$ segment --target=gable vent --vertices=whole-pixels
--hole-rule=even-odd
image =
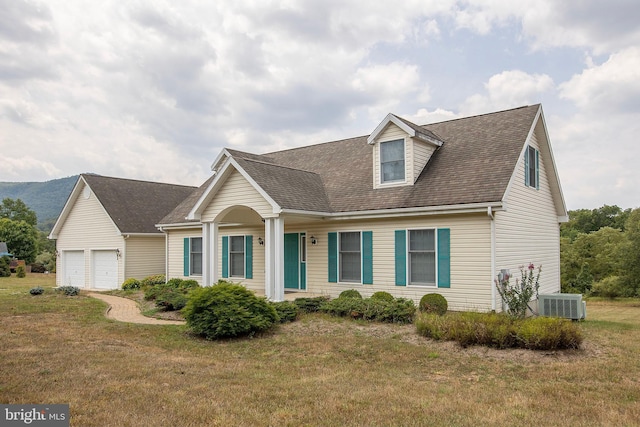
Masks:
[[[586,302],[582,301],[582,295],[580,294],[556,293],[558,294],[553,294],[539,295],[538,304],[540,315],[552,317],[559,317],[577,320],[586,319]]]

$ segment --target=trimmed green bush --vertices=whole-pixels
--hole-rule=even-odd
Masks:
[[[321,311],[336,316],[390,323],[412,323],[416,309],[413,301],[401,298],[390,301],[369,298],[361,299],[348,297],[346,298],[337,298],[324,303],[320,308]]]
[[[130,279],[127,279],[122,283],[121,288],[124,290],[133,290],[140,289],[141,287],[141,283],[138,279],[132,278],[128,278]]]
[[[192,279],[187,279],[189,280],[183,280],[180,284],[180,289],[189,291],[190,290],[201,287],[200,286],[199,284],[196,280]]]
[[[392,294],[389,293],[384,291],[379,291],[372,294],[371,299],[376,300],[381,300],[389,302],[391,302],[395,299]]]
[[[21,278],[25,278],[26,276],[26,270],[24,266],[23,265],[19,265],[16,269],[16,277]]]
[[[265,298],[258,297],[252,292],[240,285],[226,282],[221,282],[210,287],[204,287],[193,290],[183,311],[187,324],[195,334],[210,339],[245,336],[268,330],[279,320],[276,310]]]
[[[583,340],[582,334],[578,324],[566,319],[541,317],[520,319],[497,313],[450,313],[445,316],[441,316],[434,313],[421,313],[416,320],[416,327],[419,334],[426,337],[438,340],[454,340],[464,347],[475,345],[480,345],[502,349],[507,348],[522,348],[536,350],[547,350],[574,349],[579,348]]]
[[[279,302],[271,302],[271,304],[275,309],[277,313],[281,323],[294,322],[297,318],[300,310],[298,306],[294,302],[288,301],[283,301]]]
[[[62,293],[67,296],[75,296],[79,294],[80,290],[78,287],[72,286],[62,286],[57,288],[56,287],[56,292],[58,292]]]
[[[38,287],[31,288],[29,292],[30,292],[31,295],[40,295],[44,293],[44,289],[42,287],[38,286]]]
[[[420,311],[430,313],[435,313],[440,315],[444,315],[447,311],[448,307],[448,304],[446,300],[442,295],[435,293],[425,294],[421,299],[419,305]]]
[[[0,257],[0,277],[9,277],[11,276],[10,263],[9,259],[7,256],[4,256]]]
[[[346,290],[340,293],[339,298],[355,298],[362,299],[362,295],[357,290],[351,289],[350,290]]]
[[[141,287],[144,288],[150,287],[158,284],[162,284],[166,283],[166,278],[164,274],[157,274],[159,275],[154,275],[148,276],[141,280]]]
[[[164,309],[168,311],[180,310],[186,306],[187,301],[187,297],[182,290],[167,286],[168,284],[163,285],[157,285],[162,287],[156,295],[155,301],[157,306]]]
[[[295,298],[294,302],[299,308],[301,312],[306,313],[311,313],[320,311],[320,307],[330,299],[325,296],[319,296],[317,297],[307,297]]]
[[[598,296],[612,299],[618,297],[628,297],[633,296],[633,289],[628,289],[623,285],[622,280],[619,276],[609,276],[592,285],[590,296]]]

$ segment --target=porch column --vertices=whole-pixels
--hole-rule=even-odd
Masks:
[[[212,223],[203,223],[202,228],[202,286],[209,286],[218,281],[218,247],[217,243],[218,239],[218,225],[217,221]]]
[[[265,220],[265,294],[267,298],[273,301],[284,301],[284,220],[281,218],[270,218]]]
[[[208,286],[210,283],[210,276],[211,272],[210,267],[210,237],[210,233],[211,223],[203,223],[202,226],[202,286]]]

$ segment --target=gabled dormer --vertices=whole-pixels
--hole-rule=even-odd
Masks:
[[[413,185],[437,148],[443,144],[442,140],[432,132],[390,113],[385,118],[368,138],[367,143],[373,146],[373,184],[374,188],[382,188],[400,186]]]

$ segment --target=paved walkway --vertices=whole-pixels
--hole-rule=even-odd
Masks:
[[[97,293],[89,293],[88,295],[106,302],[110,306],[107,310],[106,317],[115,320],[123,322],[142,324],[171,325],[183,325],[187,322],[181,321],[165,320],[152,318],[142,315],[137,303],[131,299]]]

